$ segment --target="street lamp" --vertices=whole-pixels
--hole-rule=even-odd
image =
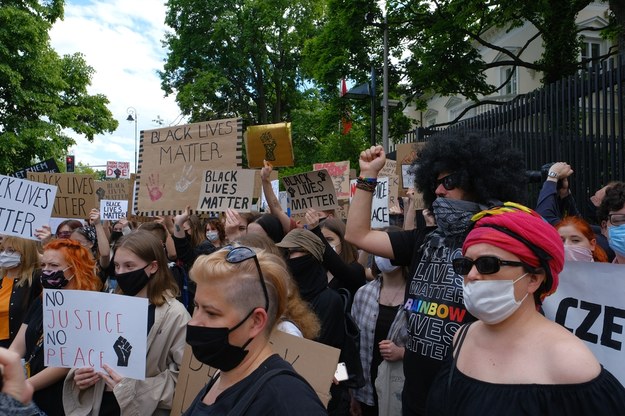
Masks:
[[[137,156],[137,144],[138,134],[137,136],[138,129],[137,131],[138,125],[138,115],[136,109],[133,107],[128,107],[127,110],[128,116],[126,120],[130,122],[134,122],[134,146],[135,144],[134,153],[135,161],[134,166],[134,170],[136,174],[137,172],[137,165],[138,161]]]

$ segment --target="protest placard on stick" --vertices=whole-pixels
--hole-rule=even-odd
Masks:
[[[290,204],[290,214],[305,213],[307,209],[312,208],[318,210],[327,210],[339,208],[332,179],[325,169],[323,170],[309,172],[288,176],[282,178],[285,188],[289,196]]]
[[[92,175],[83,175],[68,173],[42,173],[28,172],[28,179],[37,182],[56,186],[57,190],[52,213],[52,217],[73,218],[78,218],[83,219],[87,218],[91,209],[98,207],[95,191],[95,184]]]
[[[251,209],[254,187],[254,181],[255,171],[247,169],[240,169],[236,170],[208,170],[204,173],[200,195],[197,204],[197,212],[224,212],[228,209],[232,209],[239,212],[249,212]]]
[[[293,149],[291,137],[291,122],[283,122],[274,124],[251,126],[247,128],[245,140],[248,165],[251,168],[263,168],[263,160],[269,161],[274,167],[293,166],[294,162]]]

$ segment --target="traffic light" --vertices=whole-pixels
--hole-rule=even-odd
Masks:
[[[71,173],[73,173],[75,168],[74,159],[74,155],[70,155],[66,156],[66,172]]]

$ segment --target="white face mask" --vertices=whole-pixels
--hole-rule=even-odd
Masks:
[[[390,259],[385,258],[377,256],[375,256],[374,261],[375,259],[375,263],[379,270],[383,273],[389,273],[394,271],[398,269],[400,267],[392,265]]]
[[[209,241],[213,242],[217,240],[218,238],[218,232],[216,231],[207,231],[206,233],[206,237]]]
[[[594,261],[592,252],[589,248],[580,246],[572,245],[564,245],[564,252],[566,261],[577,261],[592,262]]]
[[[5,250],[0,253],[0,268],[4,268],[9,269],[13,268],[17,266],[21,263],[21,255],[18,253],[7,253]]]
[[[471,282],[467,284],[463,282],[463,298],[464,304],[468,312],[486,324],[496,324],[502,322],[510,316],[517,310],[528,295],[528,292],[521,300],[517,302],[514,295],[514,283],[525,277],[529,273],[526,273],[515,280],[479,280]]]

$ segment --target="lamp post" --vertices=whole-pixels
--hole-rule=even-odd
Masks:
[[[137,165],[138,161],[137,156],[137,143],[138,135],[137,137],[138,127],[138,115],[136,109],[133,107],[128,107],[127,112],[128,116],[126,120],[130,122],[134,122],[134,159],[135,157],[134,166],[134,172],[137,173]]]
[[[382,144],[385,152],[389,152],[389,132],[388,119],[389,115],[388,80],[388,60],[389,62],[388,53],[388,26],[387,13],[385,10],[382,24],[373,21],[375,16],[372,12],[367,13],[365,17],[368,25],[383,29],[383,87],[382,110],[383,110],[382,117]]]

